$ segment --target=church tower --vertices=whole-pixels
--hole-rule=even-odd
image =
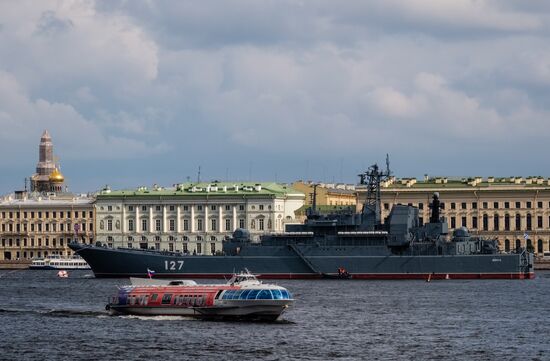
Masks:
[[[39,160],[37,164],[36,171],[31,178],[31,191],[40,192],[60,192],[63,190],[64,178],[54,161],[52,140],[47,130],[45,130],[42,135],[39,146]]]

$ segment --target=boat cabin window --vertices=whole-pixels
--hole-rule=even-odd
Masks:
[[[171,299],[172,295],[173,294],[164,294],[162,298],[162,304],[170,304]]]
[[[151,301],[153,302],[157,300],[158,296],[158,294],[153,294],[151,297]]]
[[[216,294],[215,299],[219,299],[219,297],[223,291],[224,290],[219,290]]]
[[[292,295],[286,290],[272,289],[274,290],[265,289],[260,290],[227,290],[222,294],[221,299],[226,300],[244,300],[267,299],[291,299]]]

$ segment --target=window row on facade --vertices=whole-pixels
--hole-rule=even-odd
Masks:
[[[29,224],[25,223],[19,224],[21,223],[12,224],[14,223],[2,223],[1,228],[2,233],[39,232],[72,232],[74,229],[72,223],[58,223],[52,222],[48,223],[44,222],[38,222],[36,223],[31,223]],[[78,226],[78,231],[86,232],[89,231],[93,231],[93,223],[74,223]]]
[[[51,218],[56,219],[87,218],[93,219],[93,211],[3,211],[0,213],[3,220],[8,219],[12,220],[17,219],[40,219],[44,218],[47,219]]]
[[[203,211],[204,209],[208,209],[212,211],[216,211],[220,209],[224,209],[226,211],[231,211],[234,206],[240,211],[245,211],[245,204],[233,205],[211,204],[213,205],[196,204],[198,205],[166,205],[167,210],[172,212],[176,211],[177,207],[181,207],[184,212],[190,211],[193,206],[198,211]],[[154,210],[160,212],[164,210],[163,206],[157,205],[128,205],[125,206],[127,211],[132,212],[136,210],[139,210],[143,212],[146,212],[150,210]],[[272,209],[272,205],[257,204],[248,205],[250,210],[260,210],[260,211]],[[106,206],[99,206],[99,210],[103,211],[106,210],[112,213],[113,209],[120,210],[120,206],[115,206],[110,205]],[[278,208],[280,211],[281,207],[279,204]]]

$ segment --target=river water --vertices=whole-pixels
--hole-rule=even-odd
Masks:
[[[128,279],[94,279],[90,271],[71,271],[68,279],[58,278],[55,271],[0,271],[0,360],[294,360],[381,360],[392,359],[415,360],[446,359],[469,360],[550,360],[550,273],[539,272],[535,280],[445,280],[431,281],[287,280],[274,282],[291,290],[296,301],[279,322],[269,323],[204,321],[178,317],[108,316],[104,308],[107,297],[116,293],[116,286],[127,284]]]

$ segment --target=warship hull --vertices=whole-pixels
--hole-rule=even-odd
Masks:
[[[529,279],[534,277],[532,254],[526,252],[514,254],[442,255],[361,255],[361,247],[343,252],[326,251],[327,255],[317,247],[305,247],[301,249],[286,249],[278,254],[273,250],[265,254],[220,256],[186,255],[158,251],[129,249],[116,249],[73,243],[69,246],[88,262],[96,277],[134,277],[147,276],[148,269],[155,271],[155,277],[190,278],[228,278],[237,271],[245,268],[265,279],[299,279],[334,278],[339,268],[345,268],[352,279]]]

